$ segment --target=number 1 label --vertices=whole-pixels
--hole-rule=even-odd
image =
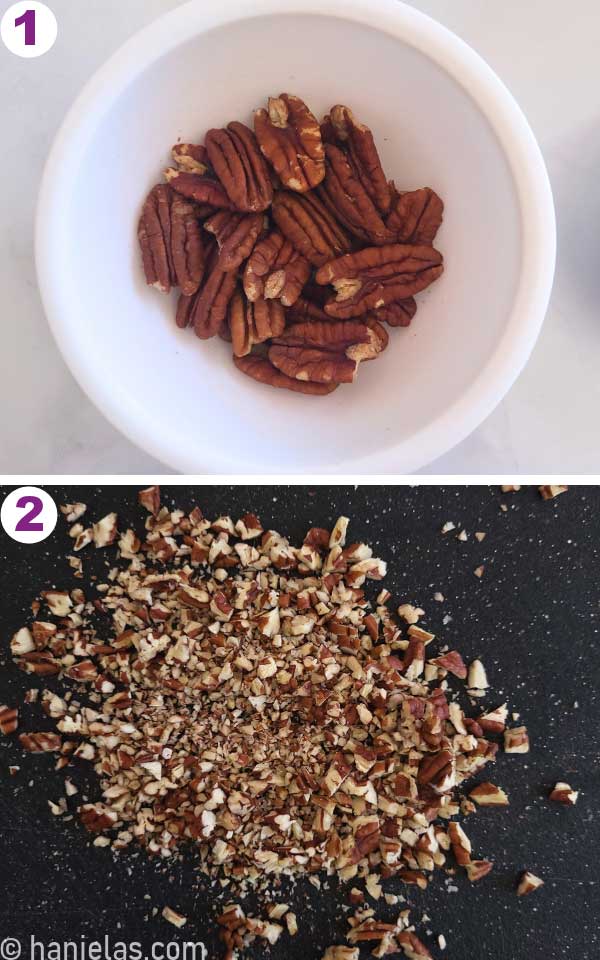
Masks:
[[[32,9],[27,9],[24,14],[15,20],[15,26],[18,27],[24,24],[25,28],[25,46],[35,46],[36,40],[36,11]]]
[[[3,43],[14,54],[23,58],[32,58],[41,56],[49,51],[56,41],[58,29],[56,17],[50,8],[40,0],[20,0],[12,5],[4,14],[0,26],[0,32]]]

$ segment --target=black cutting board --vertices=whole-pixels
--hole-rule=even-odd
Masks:
[[[390,879],[384,889],[405,896],[418,930],[434,956],[466,960],[596,960],[600,955],[600,699],[600,487],[575,487],[554,501],[544,502],[534,487],[503,496],[498,487],[189,487],[164,487],[163,502],[189,509],[197,503],[208,517],[256,511],[264,522],[299,543],[309,525],[331,526],[340,513],[351,517],[350,539],[367,541],[390,564],[386,583],[396,602],[416,602],[427,611],[423,624],[470,659],[481,655],[492,685],[489,706],[507,700],[529,729],[533,749],[527,757],[501,755],[490,777],[508,792],[510,809],[481,811],[466,822],[476,855],[494,860],[493,874],[473,886],[460,870],[450,880],[439,870],[424,893]],[[63,775],[54,771],[52,757],[23,755],[14,737],[0,737],[0,872],[4,882],[0,899],[1,935],[22,941],[22,957],[31,960],[30,935],[42,943],[75,941],[80,952],[97,939],[103,952],[89,960],[105,960],[105,941],[138,942],[149,957],[153,942],[202,941],[211,959],[222,955],[214,923],[215,900],[210,883],[196,872],[192,855],[182,863],[154,862],[137,850],[115,856],[107,849],[94,848],[80,824],[53,817],[46,803],[63,795]],[[29,619],[29,602],[42,588],[80,585],[64,558],[71,546],[62,517],[52,537],[35,547],[15,543],[0,530],[0,599],[2,638],[0,703],[19,704],[31,680],[14,667],[7,650],[12,633]],[[327,879],[318,892],[306,880],[285,888],[273,899],[293,905],[300,927],[295,939],[284,934],[270,953],[275,958],[320,960],[327,945],[346,942],[347,889]],[[81,500],[89,504],[87,520],[117,509],[121,526],[144,523],[135,487],[46,487],[58,503]],[[546,800],[548,789],[560,778],[581,791],[577,807],[567,809]],[[544,888],[520,900],[513,891],[521,870],[530,869],[545,880]],[[187,925],[178,931],[159,916],[166,903],[189,917]],[[20,730],[42,729],[39,708],[25,706]],[[106,556],[87,547],[88,568],[105,575]],[[393,918],[399,909],[380,902],[375,909],[379,917]],[[439,530],[451,519],[458,529],[444,537]],[[470,537],[464,544],[454,536],[464,526]],[[93,795],[93,773],[81,786]],[[472,536],[477,529],[488,533],[482,544]],[[438,950],[438,933],[447,939],[446,951]],[[21,767],[15,777],[7,775],[10,763]],[[482,563],[486,570],[480,580],[472,572]],[[446,597],[443,603],[432,599],[437,590]],[[263,956],[263,946],[250,955]]]

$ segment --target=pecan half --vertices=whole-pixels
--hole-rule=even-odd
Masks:
[[[246,215],[229,211],[222,210],[215,213],[204,222],[204,229],[215,236],[220,251],[219,262],[220,268],[226,271],[237,270],[252,252],[263,226],[263,215],[259,213]]]
[[[443,259],[440,253],[431,247],[392,244],[379,247],[366,248],[361,251],[343,256],[324,265],[317,271],[316,279],[319,284],[333,283],[338,296],[327,303],[325,310],[329,315],[338,319],[351,318],[405,299],[424,289],[437,279],[443,273]]]
[[[263,211],[270,206],[273,196],[273,190],[268,169],[261,153],[255,136],[251,129],[239,122],[232,122],[224,129],[214,129],[209,131],[206,137],[206,146],[210,162],[231,201],[238,210],[253,212]]]
[[[384,216],[389,212],[391,204],[391,191],[382,166],[372,133],[368,127],[356,120],[352,111],[347,106],[337,105],[332,108],[330,116],[324,120],[326,130],[329,123],[337,141],[345,145],[357,175],[365,189],[380,213]]]
[[[220,265],[215,243],[215,247],[211,253],[207,267],[207,279],[202,288],[194,295],[190,297],[183,295],[179,299],[176,317],[176,326],[183,328],[193,325],[197,336],[202,339],[208,339],[218,334],[227,323],[228,306],[236,288],[237,276],[236,271],[224,271]]]
[[[397,242],[402,243],[431,245],[443,221],[444,204],[438,195],[428,187],[419,190],[397,194],[392,211],[386,221],[387,227],[394,232]]]
[[[310,266],[307,260],[299,254],[292,244],[278,230],[274,230],[256,244],[246,266],[244,277],[244,289],[249,300],[255,301],[262,297],[266,299],[280,299],[283,306],[289,307],[295,304],[310,276]]]
[[[234,363],[241,372],[263,384],[308,395],[324,396],[331,393],[338,387],[339,383],[320,383],[301,381],[289,377],[277,369],[264,357],[256,355],[250,355],[242,358],[234,357]]]
[[[280,191],[275,194],[272,211],[274,219],[282,234],[289,240],[302,256],[314,266],[320,267],[332,259],[350,251],[351,247],[348,237],[332,215],[314,193],[302,195]]]
[[[184,294],[191,295],[199,288],[205,270],[205,254],[197,208],[194,204],[178,196],[168,185],[160,184],[155,186],[145,201],[138,228],[138,235],[147,283],[167,293],[175,286],[180,286]]]
[[[222,184],[211,176],[185,172],[174,168],[168,168],[164,174],[167,181],[177,193],[197,203],[203,207],[207,205],[212,208],[232,210],[233,206]]]
[[[417,304],[414,298],[410,298],[395,302],[377,310],[377,318],[392,327],[405,327],[409,326],[417,311]]]
[[[328,198],[331,207],[342,224],[354,235],[365,241],[376,244],[392,243],[396,236],[386,225],[373,201],[355,171],[349,159],[342,149],[335,145],[327,144],[325,149],[327,161],[327,175],[319,195],[324,199]]]
[[[350,322],[341,323],[321,322],[296,324],[287,332],[275,339],[269,353],[269,358],[274,365],[288,375],[297,379],[318,382],[352,382],[359,363],[363,360],[373,358],[381,349],[380,342],[375,331],[365,324]]]
[[[303,101],[298,97],[283,93],[277,98],[269,98],[268,111],[264,109],[256,110],[254,118],[255,132],[262,153],[272,165],[284,185],[294,191],[305,192],[316,187],[325,177],[324,149],[318,121]]]
[[[260,298],[252,303],[240,289],[234,295],[229,306],[229,326],[234,354],[239,357],[249,354],[253,345],[262,343],[271,338],[276,337],[283,333],[285,326],[285,313],[282,305],[277,301]]]
[[[208,169],[208,154],[206,148],[202,145],[198,145],[183,143],[178,143],[172,149],[172,154],[174,162],[181,171],[196,174],[202,175],[206,173]]]

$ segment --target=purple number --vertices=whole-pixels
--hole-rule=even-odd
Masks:
[[[43,511],[43,502],[39,497],[33,496],[23,496],[18,500],[16,505],[18,509],[23,509],[29,506],[32,508],[17,523],[15,530],[19,532],[30,532],[43,531],[43,522],[32,522]]]
[[[29,9],[22,16],[15,20],[15,28],[24,25],[25,27],[25,46],[35,46],[36,40],[36,11]]]

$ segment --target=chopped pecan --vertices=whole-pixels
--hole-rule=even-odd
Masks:
[[[220,253],[219,258],[219,265],[222,270],[227,271],[237,270],[252,252],[263,226],[263,215],[259,213],[246,215],[229,211],[222,210],[215,213],[204,222],[204,229],[215,236]]]
[[[394,232],[386,226],[379,212],[355,171],[346,154],[336,145],[326,144],[327,172],[323,186],[319,192],[323,200],[326,195],[336,216],[349,231],[364,241],[380,245],[393,242],[396,238]]]
[[[348,319],[408,298],[432,284],[443,273],[443,259],[440,253],[431,247],[392,244],[379,247],[372,247],[340,257],[322,266],[316,273],[317,282],[324,285],[332,282],[337,292],[337,297],[329,301],[325,308],[329,315],[338,319]]]
[[[18,709],[4,705],[0,706],[0,733],[7,735],[14,733],[18,726]]]
[[[382,348],[378,332],[365,324],[355,323],[308,322],[295,324],[282,336],[276,338],[269,354],[272,363],[285,373],[298,379],[319,382],[352,382],[359,362],[376,356]]]
[[[319,124],[305,103],[298,97],[283,93],[277,98],[269,98],[268,110],[262,109],[255,112],[254,122],[256,136],[263,154],[272,165],[284,185],[294,191],[305,192],[317,186],[325,176],[324,150]]]
[[[167,184],[159,184],[153,188],[145,202],[138,229],[138,235],[147,283],[167,293],[174,286],[180,286],[185,295],[192,295],[199,287],[204,273],[205,257],[202,233],[196,205],[179,197]]]
[[[291,307],[297,301],[310,275],[310,266],[307,260],[299,254],[292,244],[277,230],[273,230],[256,244],[246,266],[244,276],[244,289],[249,300],[255,301],[262,297],[266,299],[280,299],[284,307]]]
[[[432,960],[432,956],[430,952],[418,937],[412,931],[403,931],[398,933],[396,938],[408,960]]]
[[[507,795],[502,789],[488,782],[484,782],[479,784],[470,791],[469,797],[481,806],[507,806],[509,802]]]
[[[285,326],[285,314],[283,306],[278,301],[261,299],[251,303],[242,291],[238,290],[234,295],[229,306],[229,326],[234,354],[239,357],[249,354],[253,346],[264,342],[283,333]]]
[[[575,790],[566,782],[557,782],[549,795],[549,799],[552,801],[561,803],[570,806],[574,805],[577,801],[579,792]]]
[[[428,785],[438,794],[447,793],[455,784],[454,761],[451,753],[447,750],[442,750],[436,753],[425,755],[420,764],[417,776],[418,783]]]
[[[488,875],[491,871],[493,867],[493,862],[486,860],[473,860],[464,865],[468,876],[468,877],[471,882],[476,882]]]
[[[330,129],[338,142],[342,143],[346,148],[356,173],[368,194],[379,211],[384,216],[389,212],[391,203],[391,191],[380,161],[372,133],[365,125],[357,121],[350,109],[342,105],[337,105],[332,108],[330,117],[324,119],[325,129],[330,124]]]
[[[203,207],[207,205],[211,208],[230,210],[234,208],[222,184],[212,176],[189,173],[173,168],[168,168],[165,172],[165,178],[174,190],[179,194],[195,202]]]
[[[178,143],[172,149],[172,154],[174,162],[181,171],[201,175],[205,174],[208,169],[208,154],[206,148],[202,145],[198,145],[183,143]]]
[[[268,169],[261,153],[255,136],[251,129],[239,122],[232,122],[224,129],[214,129],[209,131],[206,137],[206,146],[210,162],[235,208],[242,211],[255,212],[262,211],[269,207],[273,198],[273,190]]]
[[[58,734],[50,732],[38,732],[34,733],[23,733],[18,736],[21,744],[26,751],[34,753],[53,752],[59,752],[62,744],[61,738]]]
[[[377,310],[376,315],[379,320],[386,323],[392,327],[408,327],[417,312],[417,304],[414,298],[411,297],[404,300],[397,301]]]
[[[429,188],[423,188],[418,190],[396,194],[393,208],[386,221],[386,225],[395,235],[397,242],[419,245],[431,245],[441,225],[443,218],[444,204],[437,194]]]
[[[333,392],[337,387],[339,383],[318,383],[301,381],[288,377],[276,368],[266,358],[255,355],[250,355],[242,358],[234,357],[234,363],[241,372],[261,383],[305,394],[322,396]]]
[[[517,895],[522,896],[527,895],[539,888],[544,884],[544,881],[529,871],[524,871],[521,875],[517,888]]]
[[[274,219],[281,232],[312,265],[318,267],[350,250],[350,243],[348,237],[332,215],[314,193],[301,195],[279,191],[275,194],[272,211]]]

